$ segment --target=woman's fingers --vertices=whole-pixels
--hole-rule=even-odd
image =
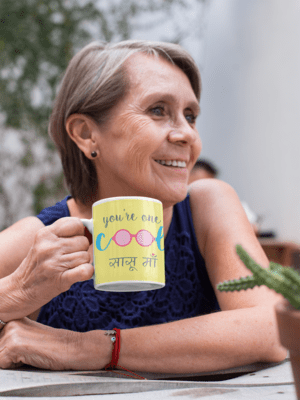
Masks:
[[[66,217],[58,220],[48,227],[49,230],[57,236],[60,237],[68,237],[79,236],[77,235],[83,236],[84,234],[85,228],[82,222],[81,222],[79,218],[71,217]]]
[[[88,280],[92,278],[94,271],[94,267],[90,264],[82,264],[72,269],[67,270],[63,275],[63,282],[66,288],[65,290],[68,290],[74,283]]]
[[[80,281],[84,281],[92,278],[94,271],[94,266],[93,268],[91,257],[89,252],[85,251],[86,252],[80,252],[68,254],[64,255],[61,259],[61,266],[65,269],[61,276],[60,282],[61,282],[62,291],[68,290],[73,284]]]
[[[15,271],[7,277],[8,281],[13,293],[18,293],[14,298],[15,308],[19,310],[16,314],[19,318],[32,313],[61,293],[69,289],[71,285],[78,281],[83,281],[89,279],[93,276],[92,253],[88,240],[84,235],[85,229],[80,219],[68,217],[57,221],[52,225],[42,228],[36,234],[34,243],[26,257]]]
[[[57,221],[52,225],[42,229],[37,233],[35,242],[33,247],[42,258],[50,258],[52,253],[61,256],[65,254],[74,253],[82,251],[88,251],[90,245],[88,239],[84,235],[84,226],[78,218],[63,218]]]
[[[67,238],[59,238],[59,242],[56,244],[60,247],[61,251],[61,254],[68,254],[83,251],[87,252],[89,248],[90,245],[88,239],[84,236],[73,236],[75,237]]]
[[[80,252],[69,253],[64,255],[60,257],[61,263],[61,267],[66,270],[75,268],[82,264],[90,264],[92,261],[90,257],[90,254],[86,251],[78,251]]]
[[[77,218],[68,217],[56,221],[53,225],[40,229],[36,236],[34,244],[26,257],[18,269],[14,272],[15,278],[22,293],[24,298],[33,303],[29,313],[40,307],[62,292],[68,289],[74,282],[90,279],[93,274],[92,258],[88,239],[84,235],[84,227],[81,221]]]

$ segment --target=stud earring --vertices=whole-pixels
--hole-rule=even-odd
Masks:
[[[95,151],[94,150],[91,154],[92,157],[95,158],[97,157],[97,152]]]

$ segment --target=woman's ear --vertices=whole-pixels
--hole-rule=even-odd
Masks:
[[[84,153],[87,158],[91,159],[95,158],[95,154],[99,152],[98,151],[96,139],[96,135],[97,125],[92,119],[85,115],[81,114],[73,114],[68,117],[66,124],[66,129],[69,136],[76,144],[80,150]]]

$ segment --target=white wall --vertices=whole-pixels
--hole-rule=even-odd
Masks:
[[[247,201],[251,208],[264,217],[263,230],[274,229],[280,239],[292,240],[300,243],[300,57],[300,0],[212,0],[206,12],[206,28],[204,32],[204,54],[202,62],[203,94],[201,102],[202,113],[199,119],[199,132],[203,142],[203,157],[211,159],[221,170],[220,178],[230,183],[237,191],[241,199]]]

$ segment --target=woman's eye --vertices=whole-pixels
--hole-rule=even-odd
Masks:
[[[153,115],[158,116],[163,116],[164,112],[164,107],[160,106],[157,106],[155,107],[150,110]]]
[[[197,116],[196,116],[193,114],[189,114],[185,116],[186,120],[191,124],[194,124],[196,121]]]

